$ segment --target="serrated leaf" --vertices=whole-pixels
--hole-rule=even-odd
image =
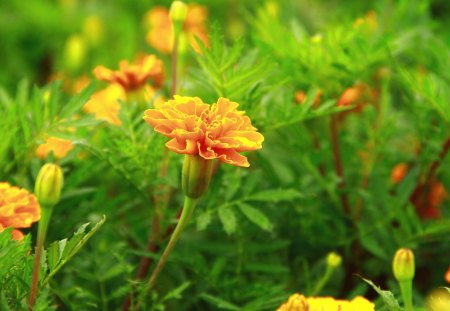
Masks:
[[[264,214],[259,210],[247,204],[240,202],[238,205],[242,213],[252,222],[258,226],[262,229],[268,231],[272,231],[273,227],[273,225],[266,215]]]
[[[228,205],[221,205],[218,210],[219,217],[223,225],[224,230],[230,235],[236,231],[237,223],[235,215],[232,209],[232,206]]]
[[[162,301],[166,301],[170,299],[180,299],[182,298],[182,294],[191,284],[192,283],[188,281],[186,282],[185,282],[173,290],[166,294],[162,300]]]
[[[52,243],[48,249],[49,255],[48,263],[49,267],[49,272],[46,278],[44,279],[43,284],[45,284],[76,254],[93,235],[98,229],[102,226],[106,219],[104,214],[103,217],[89,232],[85,233],[87,227],[90,223],[87,223],[79,227],[77,231],[74,233],[73,237],[68,240],[66,239]]]
[[[206,227],[210,224],[211,220],[212,212],[209,210],[203,212],[197,216],[197,230],[201,231],[206,229]]]
[[[389,311],[399,311],[401,310],[400,306],[398,302],[390,291],[382,290],[371,281],[367,279],[361,277],[361,279],[367,283],[379,294]]]

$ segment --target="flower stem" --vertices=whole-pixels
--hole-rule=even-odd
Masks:
[[[410,280],[406,281],[403,281],[399,282],[400,288],[402,295],[403,300],[405,307],[405,311],[413,311],[412,296],[412,281]]]
[[[347,195],[344,191],[346,186],[345,187],[345,183],[343,167],[340,148],[338,135],[339,129],[339,120],[337,116],[331,116],[330,128],[330,132],[332,148],[333,153],[334,163],[336,173],[339,178],[338,188],[341,192],[340,194],[341,202],[344,212],[348,216],[350,216],[350,206]]]
[[[53,208],[48,206],[42,206],[41,213],[41,218],[39,222],[38,229],[37,243],[33,267],[31,286],[30,290],[30,294],[28,302],[28,307],[30,311],[33,309],[36,299],[38,292],[38,285],[40,266],[40,262],[43,249],[45,242],[47,231]]]
[[[171,71],[172,79],[171,83],[170,98],[173,99],[176,92],[177,84],[177,70],[178,52],[179,34],[174,36],[173,49],[172,48]]]
[[[324,274],[320,280],[316,283],[316,285],[311,293],[311,296],[315,296],[320,293],[320,292],[327,283],[332,275],[334,270],[334,268],[329,266],[327,266]]]
[[[188,222],[195,208],[198,199],[194,199],[187,196],[185,196],[183,211],[179,221],[170,239],[168,244],[159,260],[157,265],[150,278],[147,286],[147,290],[150,291],[155,285],[158,277],[160,273],[164,267],[171,252]]]

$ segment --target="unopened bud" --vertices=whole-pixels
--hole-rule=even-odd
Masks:
[[[406,281],[410,281],[414,278],[415,270],[414,254],[410,249],[404,248],[400,248],[396,253],[393,260],[393,272],[395,277],[399,282]]]
[[[335,252],[330,252],[327,256],[327,265],[333,268],[335,268],[341,265],[342,261],[342,257],[340,255]]]
[[[63,185],[63,174],[59,165],[48,163],[47,162],[40,170],[37,177],[35,185],[35,194],[38,200],[42,207],[52,207],[58,203],[60,199],[61,190]]]
[[[184,2],[180,1],[174,1],[171,6],[170,9],[169,16],[172,22],[179,23],[184,23],[185,20],[187,16],[187,10],[188,10],[187,6]]]
[[[84,39],[81,35],[73,35],[68,38],[65,44],[64,51],[64,61],[67,68],[72,71],[77,71],[82,65],[85,60],[87,51],[86,50],[86,43]]]
[[[212,169],[212,165],[213,161],[209,160],[203,158],[198,155],[186,155],[183,166],[182,175],[182,188],[185,195],[191,198],[196,199],[201,197],[207,189],[211,178]]]

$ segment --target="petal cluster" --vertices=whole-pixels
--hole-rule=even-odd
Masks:
[[[173,37],[174,36],[168,10],[164,7],[156,7],[145,13],[144,22],[149,30],[146,37],[147,43],[162,53],[169,53],[172,51]],[[208,12],[206,7],[194,4],[189,4],[186,19],[183,26],[183,31],[192,47],[198,52],[199,48],[195,38],[198,37],[206,46],[208,43],[208,38],[205,23],[207,19]]]
[[[130,92],[135,91],[145,86],[148,80],[152,80],[155,87],[160,87],[164,78],[163,65],[162,61],[158,59],[155,55],[147,55],[130,64],[128,61],[124,60],[119,63],[119,70],[113,71],[101,65],[96,67],[93,72],[97,79],[110,83],[117,83],[121,85],[126,92]]]
[[[172,151],[183,154],[198,155],[205,159],[217,159],[225,163],[245,167],[249,166],[247,158],[238,152],[261,149],[264,138],[251,123],[250,118],[242,111],[237,110],[238,104],[225,98],[219,98],[217,102],[211,105],[202,102],[201,98],[175,96],[174,100],[170,100],[155,109],[147,109],[144,114],[144,120],[156,129],[154,130],[172,139],[165,145]]]
[[[356,297],[351,301],[343,300],[337,300],[331,297],[310,297],[306,298],[305,296],[299,294],[295,294],[290,296],[289,300],[278,308],[277,311],[346,311],[375,311],[375,305],[371,302],[364,298],[360,296]]]
[[[40,206],[35,196],[24,189],[12,186],[5,182],[0,182],[0,232],[9,227],[13,227],[13,238],[19,240],[23,238],[23,234],[15,228],[24,228],[30,227],[32,223],[38,221],[40,218]]]
[[[45,159],[52,151],[56,158],[60,159],[65,157],[74,147],[73,143],[69,140],[63,139],[56,137],[48,137],[45,143],[38,146],[36,150],[36,156],[41,159]]]

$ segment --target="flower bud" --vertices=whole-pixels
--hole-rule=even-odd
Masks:
[[[327,260],[327,265],[330,267],[335,268],[341,265],[342,261],[342,257],[338,254],[335,252],[330,252],[327,256],[326,262]]]
[[[48,163],[47,162],[40,170],[37,177],[35,185],[35,194],[38,200],[42,207],[52,207],[58,203],[60,199],[61,189],[63,185],[63,174],[59,165]]]
[[[63,53],[65,67],[72,71],[77,71],[81,67],[84,62],[86,57],[87,51],[86,43],[84,39],[81,35],[71,35],[67,40],[64,47],[64,55]]]
[[[399,282],[406,281],[410,281],[414,278],[415,270],[414,254],[410,249],[404,248],[400,248],[396,253],[393,260],[393,272],[395,277]]]
[[[170,7],[169,16],[172,22],[179,23],[184,23],[185,20],[187,15],[187,6],[184,2],[180,1],[174,1]]]
[[[213,161],[209,160],[203,158],[198,155],[186,155],[185,158],[182,171],[182,187],[184,194],[188,197],[195,199],[200,198],[204,193],[207,189],[211,178],[212,169],[212,165]]]

